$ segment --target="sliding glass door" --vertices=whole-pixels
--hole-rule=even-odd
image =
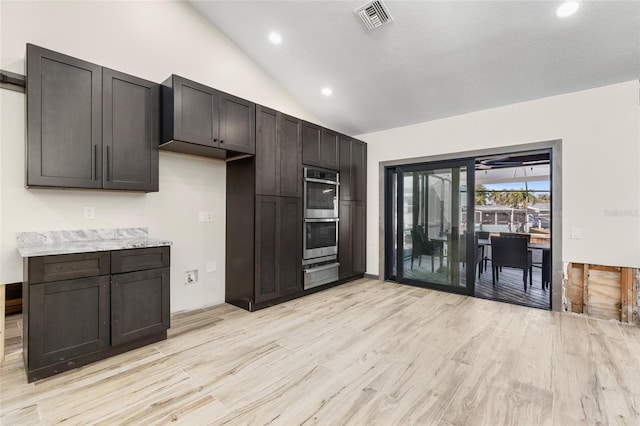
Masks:
[[[386,240],[387,278],[403,283],[441,289],[466,294],[473,294],[477,244],[474,238],[473,208],[474,162],[470,160],[404,166],[387,169]]]

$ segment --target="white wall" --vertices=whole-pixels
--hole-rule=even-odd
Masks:
[[[0,89],[0,283],[22,282],[22,263],[16,249],[15,232],[31,231],[147,226],[151,235],[172,240],[171,311],[188,310],[224,302],[225,221],[225,162],[165,152],[160,152],[160,192],[148,194],[96,191],[24,188],[25,112],[25,94]],[[160,82],[174,73],[310,121],[319,122],[296,104],[282,88],[187,4],[180,2],[2,2],[0,6],[0,68],[23,74],[26,43],[31,43],[154,81]],[[183,273],[190,269],[199,269],[199,284],[185,287]],[[212,223],[198,223],[198,211],[213,210],[216,220]],[[95,206],[95,220],[83,220],[82,206]],[[206,273],[206,261],[217,261],[217,272]]]
[[[448,118],[359,136],[368,144],[367,273],[378,275],[379,269],[379,181],[379,162],[560,139],[562,143],[563,227],[563,261],[568,262],[580,262],[615,266],[640,267],[640,126],[639,85],[637,80]],[[581,227],[582,239],[570,239],[571,227]]]

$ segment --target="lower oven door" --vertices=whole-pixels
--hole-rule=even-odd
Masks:
[[[304,269],[304,283],[303,288],[305,290],[336,281],[339,279],[339,262],[334,262],[336,263],[327,264],[307,269]]]
[[[338,218],[330,219],[304,219],[305,230],[304,241],[304,251],[303,256],[305,260],[333,255],[337,255],[338,245]]]

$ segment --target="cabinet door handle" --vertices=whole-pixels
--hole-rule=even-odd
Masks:
[[[110,148],[108,145],[106,148],[107,161],[106,162],[107,171],[106,169],[107,177],[107,181],[109,181],[111,180],[110,167]]]
[[[224,142],[224,140],[222,139],[220,139],[220,144],[223,144]]]
[[[218,143],[218,139],[216,138],[214,138],[213,141],[214,143]]]
[[[98,145],[94,144],[93,155],[93,179],[96,180],[97,180],[97,170],[98,166],[97,161],[97,146]]]

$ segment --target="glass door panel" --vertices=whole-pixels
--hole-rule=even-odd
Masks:
[[[473,290],[474,269],[465,266],[475,264],[474,240],[467,241],[467,223],[472,223],[473,213],[467,188],[473,188],[474,171],[473,162],[462,161],[454,163],[427,164],[407,167],[401,167],[396,170],[397,196],[395,220],[390,220],[390,225],[396,225],[396,254],[388,253],[396,260],[395,273],[397,281],[437,288],[439,287],[457,292],[471,294]]]

